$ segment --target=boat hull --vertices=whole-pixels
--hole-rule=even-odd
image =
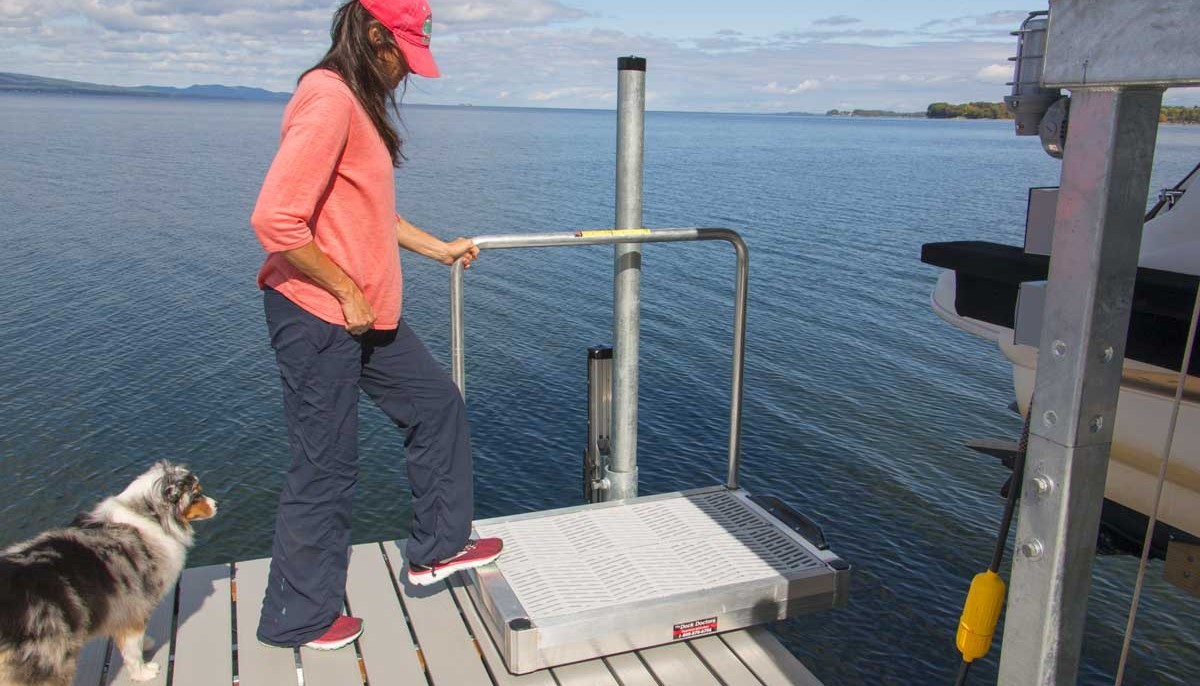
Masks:
[[[1177,388],[1178,371],[1128,360],[1124,364],[1122,383],[1119,394],[1105,494],[1108,499],[1147,515],[1152,512]],[[1176,427],[1158,514],[1159,521],[1200,537],[1200,378],[1189,375]],[[1014,344],[1012,328],[958,315],[954,306],[955,272],[946,270],[940,276],[932,296],[932,308],[937,315],[957,328],[995,343],[1011,366],[1015,399],[1022,416],[1027,415],[1034,387],[1038,354],[1035,347]]]

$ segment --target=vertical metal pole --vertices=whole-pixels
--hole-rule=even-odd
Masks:
[[[461,261],[456,261],[451,268],[450,297],[452,377],[464,399],[466,398],[465,379],[465,326],[463,284],[463,275],[464,269]]]
[[[734,234],[731,242],[735,249],[737,261],[735,293],[731,382],[730,431],[728,448],[729,458],[727,477],[727,488],[736,490],[739,486],[739,473],[741,457],[740,447],[742,428],[742,408],[744,384],[743,380],[744,366],[749,273],[749,255],[747,246],[740,236]]]
[[[1076,683],[1089,586],[1105,482],[1161,101],[1162,90],[1080,89],[1073,94],[1057,212],[1031,421],[1031,430],[999,676],[1001,686],[1063,686]]]
[[[592,503],[603,501],[606,489],[603,480],[605,476],[604,470],[610,453],[610,442],[612,399],[612,347],[595,346],[588,349],[588,442],[585,454],[583,484],[585,502]]]
[[[613,401],[612,454],[606,475],[610,484],[607,500],[615,500],[637,497],[637,447],[638,373],[640,318],[641,244],[615,244]],[[618,60],[618,101],[616,200],[616,229],[642,229],[642,193],[644,150],[645,76],[646,59],[637,57],[623,57]]]

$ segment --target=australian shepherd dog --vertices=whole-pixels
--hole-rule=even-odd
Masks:
[[[203,495],[198,478],[185,468],[163,461],[154,465],[118,495],[110,497],[66,527],[50,530],[28,541],[13,545],[0,553],[0,683],[4,686],[71,686],[80,649],[93,636],[109,636],[116,642],[131,677],[140,681],[155,678],[161,666],[143,659],[143,640],[147,619],[179,577],[193,537],[192,522],[214,516],[216,501]]]

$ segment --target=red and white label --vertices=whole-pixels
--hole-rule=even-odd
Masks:
[[[714,633],[717,631],[718,621],[716,617],[711,617],[677,624],[673,626],[673,640],[683,640]]]

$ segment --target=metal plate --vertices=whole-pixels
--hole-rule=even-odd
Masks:
[[[1051,6],[1043,84],[1047,87],[1077,88],[1081,87],[1150,85],[1167,87],[1200,85],[1200,41],[1196,41],[1196,27],[1200,25],[1200,4],[1194,0],[1152,0],[1148,2],[1135,2],[1104,0],[1055,0]]]
[[[506,549],[498,563],[469,575],[471,591],[510,670],[517,673],[758,624],[804,612],[831,607],[844,600],[849,568],[833,552],[821,551],[750,501],[745,492],[716,488],[477,522],[478,535],[504,537]]]
[[[1171,583],[1194,596],[1200,597],[1200,545],[1186,543],[1179,541],[1171,541],[1168,545],[1167,557],[1164,570],[1164,578]]]

